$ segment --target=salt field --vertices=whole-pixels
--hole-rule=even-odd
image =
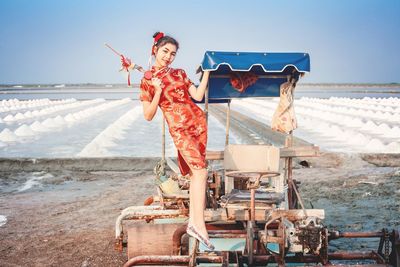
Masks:
[[[161,152],[161,112],[159,111],[151,123],[143,119],[141,102],[134,98],[108,99],[100,98],[88,99],[64,98],[58,99],[40,98],[36,97],[28,100],[12,99],[3,99],[0,103],[0,157],[97,157],[120,156],[159,156]],[[357,153],[400,153],[400,97],[375,98],[366,96],[362,98],[338,97],[320,98],[303,96],[295,100],[295,110],[299,128],[294,132],[296,136],[319,146],[323,151]],[[258,120],[263,123],[269,124],[279,101],[278,97],[277,98],[255,99],[233,100],[231,108]],[[209,123],[208,150],[223,150],[225,135],[225,126],[210,114]],[[175,150],[171,139],[167,133],[166,153],[169,157],[175,155]],[[242,143],[241,139],[233,132],[230,137],[230,143]]]
[[[316,145],[320,146],[322,150],[336,152],[365,153],[400,153],[400,98],[373,98],[367,97],[360,99],[333,97],[326,99],[303,97],[295,101],[295,110],[299,128],[294,131],[294,135]],[[279,99],[248,99],[239,101],[234,100],[232,104],[232,108],[246,114],[253,114],[256,119],[270,125],[273,114],[278,103]]]
[[[159,156],[161,152],[161,114],[160,110],[151,123],[143,119],[141,102],[127,98],[116,100],[106,100],[98,98],[90,100],[80,100],[72,99],[58,100],[40,99],[20,101],[16,99],[2,101],[0,107],[0,157],[96,157],[119,156]],[[223,149],[225,132],[224,127],[211,117],[210,122],[209,135],[218,138],[209,138],[209,149]],[[167,134],[166,147],[166,154],[170,156],[175,155],[175,149],[169,134]],[[231,138],[231,143],[239,143],[238,139],[232,133]]]

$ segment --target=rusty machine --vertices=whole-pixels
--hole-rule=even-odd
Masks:
[[[226,138],[224,151],[207,151],[207,158],[213,167],[209,171],[205,217],[210,238],[216,247],[215,251],[205,251],[196,240],[191,240],[186,233],[186,222],[189,212],[188,180],[178,175],[179,170],[173,161],[165,157],[165,152],[156,173],[158,178],[157,195],[149,197],[142,206],[134,206],[124,209],[116,220],[116,249],[120,251],[127,250],[128,260],[124,266],[193,266],[200,265],[225,266],[265,266],[269,264],[281,266],[289,265],[322,265],[327,266],[337,264],[363,266],[400,266],[400,239],[398,231],[383,230],[374,232],[342,232],[329,230],[324,224],[324,209],[306,209],[298,190],[298,184],[291,173],[294,158],[315,157],[319,155],[319,148],[312,145],[304,146],[295,145],[290,127],[285,137],[285,144],[281,147],[270,145],[235,145],[229,144],[230,110],[231,100],[236,98],[259,97],[281,97],[281,101],[288,101],[283,106],[284,111],[293,104],[293,92],[298,78],[311,69],[309,55],[305,53],[294,53],[214,52],[210,51],[205,53],[200,70],[210,70],[211,74],[204,102],[205,111],[208,116],[209,105],[226,103]],[[379,240],[379,245],[375,251],[347,252],[329,252],[329,241],[340,238],[374,238]],[[172,174],[166,175],[165,164],[169,164]]]

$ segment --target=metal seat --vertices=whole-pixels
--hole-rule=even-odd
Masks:
[[[263,190],[255,190],[255,203],[258,204],[280,204],[284,199],[284,195],[283,193],[271,192],[267,192]],[[222,204],[226,205],[230,203],[248,203],[251,199],[251,193],[249,190],[245,190],[233,189],[230,193],[221,197],[221,200]]]
[[[259,186],[262,177],[271,177],[280,175],[279,168],[280,150],[276,147],[264,145],[229,145],[225,147],[224,156],[225,177],[226,191],[232,193],[232,179],[245,179],[247,182],[247,188],[250,189],[250,215],[252,222],[255,218],[255,212],[256,190]]]

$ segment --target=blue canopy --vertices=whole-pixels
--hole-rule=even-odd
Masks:
[[[201,64],[201,69],[211,71],[209,83],[209,100],[254,97],[278,97],[280,94],[280,85],[288,80],[288,76],[292,75],[295,72],[305,73],[310,71],[310,59],[308,53],[286,53],[240,52],[225,52],[207,51]],[[240,92],[232,87],[230,80],[230,74],[233,72],[252,72],[258,76],[257,82],[247,88],[244,92]]]
[[[299,72],[310,72],[310,59],[308,53],[278,53],[256,52],[227,52],[207,51],[204,56],[201,66],[202,70],[206,70],[215,71],[219,73],[225,73],[228,71],[249,71],[253,69],[255,72],[274,73],[281,73],[288,67],[294,67]]]

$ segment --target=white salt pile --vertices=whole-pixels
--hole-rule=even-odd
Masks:
[[[349,152],[390,153],[400,153],[400,112],[399,108],[400,102],[400,98],[379,99],[369,98],[360,99],[340,98],[333,97],[328,99],[310,98],[304,97],[295,101],[294,107],[299,128],[294,131],[294,135],[306,140],[319,146],[323,149],[331,151],[344,152]],[[272,117],[278,104],[279,99],[242,99],[244,100],[234,100],[231,107],[245,114],[250,114],[260,121],[264,123],[270,124]]]
[[[31,129],[36,132],[43,132],[47,131],[47,128],[42,125],[39,121],[34,121],[36,122],[33,122],[30,126]]]
[[[108,155],[112,154],[106,149],[109,148],[114,147],[117,145],[115,141],[118,140],[125,140],[125,130],[132,126],[132,125],[141,112],[141,106],[136,106],[121,116],[118,120],[111,124],[99,134],[76,155],[79,157],[99,157]],[[124,102],[127,100],[123,100]]]
[[[35,133],[28,125],[24,124],[22,125],[13,132],[18,136],[24,137],[27,136],[34,136],[35,134]]]
[[[7,142],[15,142],[19,139],[18,138],[10,129],[6,128],[0,133],[0,141]]]

